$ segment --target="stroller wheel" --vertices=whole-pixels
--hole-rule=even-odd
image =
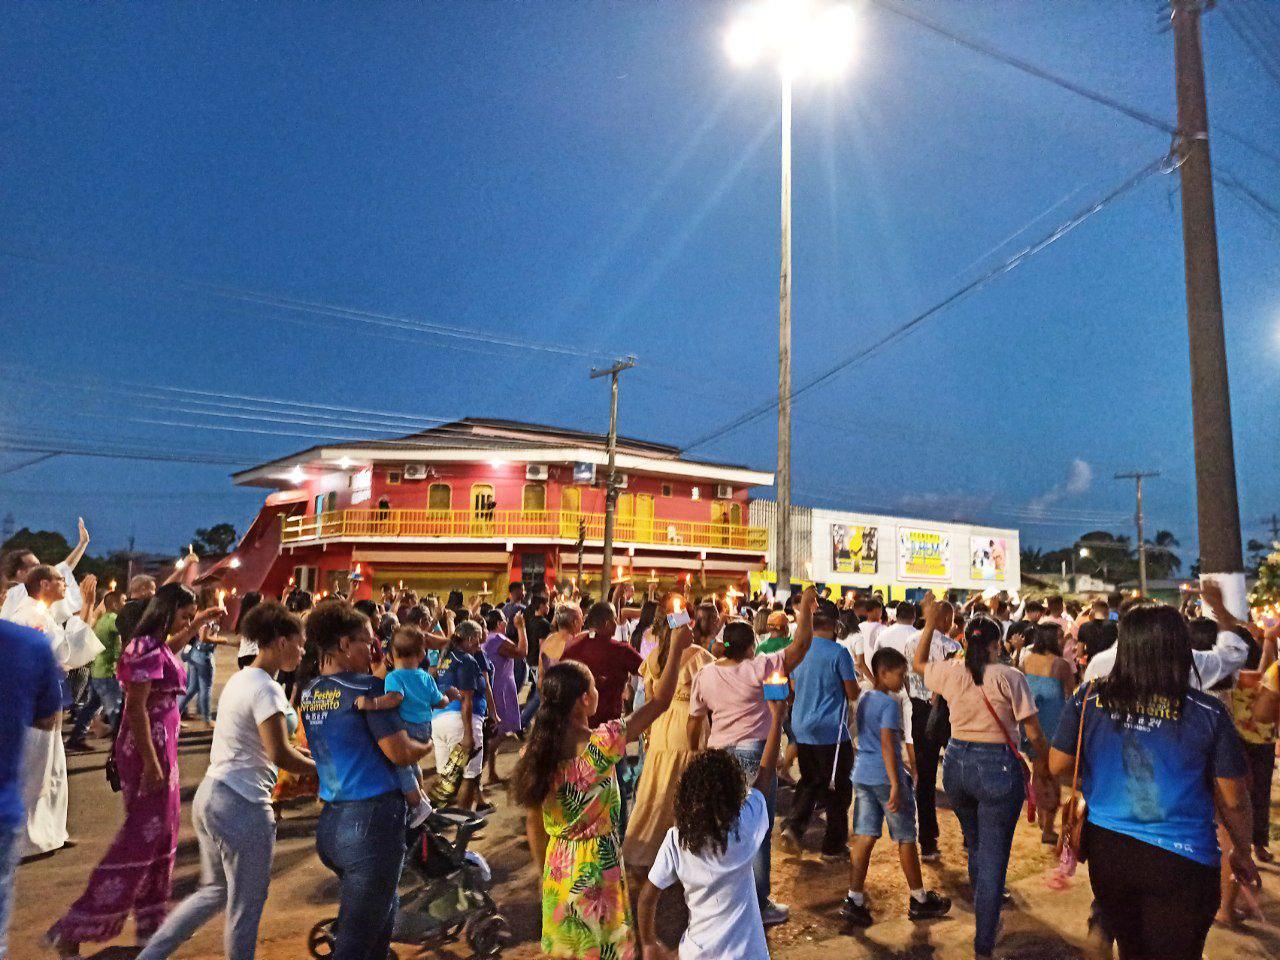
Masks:
[[[310,955],[318,960],[326,960],[333,955],[334,941],[333,930],[337,919],[329,919],[317,923],[308,934],[307,945]]]
[[[477,921],[471,928],[468,938],[468,945],[476,958],[498,958],[502,951],[511,941],[512,935],[506,920],[499,914],[494,914]]]

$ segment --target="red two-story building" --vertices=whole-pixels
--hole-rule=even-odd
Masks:
[[[597,593],[602,577],[607,437],[600,435],[508,421],[467,418],[400,439],[319,446],[235,474],[236,484],[274,489],[233,556],[234,579],[241,593],[252,588],[281,595],[292,583],[315,592],[355,589],[355,596],[368,596],[385,582],[435,594],[454,589],[503,593],[509,580],[566,587],[581,577]],[[619,479],[613,577],[629,576],[641,590],[652,579],[667,588],[685,580],[712,586],[745,585],[749,574],[765,568],[766,529],[746,525],[749,488],[773,483],[772,474],[683,458],[676,447],[619,437],[615,464]]]

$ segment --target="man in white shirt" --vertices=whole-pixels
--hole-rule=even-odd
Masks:
[[[917,612],[914,603],[903,601],[895,605],[895,622],[878,631],[874,643],[869,646],[865,653],[868,663],[872,655],[878,650],[889,646],[905,656],[908,643],[918,632],[915,622]]]
[[[877,598],[859,598],[853,608],[861,620],[856,630],[842,641],[851,654],[860,677],[860,683],[866,690],[875,683],[871,674],[869,660],[876,647],[878,635],[886,628],[883,622],[884,606]]]

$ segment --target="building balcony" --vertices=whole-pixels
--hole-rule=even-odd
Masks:
[[[558,511],[353,510],[345,509],[304,516],[287,516],[282,519],[281,544],[287,546],[334,542],[420,542],[494,541],[575,544],[581,535],[587,544],[603,542],[604,514]],[[724,523],[698,522],[649,518],[618,517],[615,524],[614,544],[650,545],[670,549],[708,549],[763,553],[767,547],[766,528]]]

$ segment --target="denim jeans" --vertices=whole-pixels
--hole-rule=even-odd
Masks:
[[[20,860],[21,840],[25,833],[25,823],[13,828],[0,828],[0,960],[8,957],[7,938],[17,868]]]
[[[82,738],[96,713],[101,709],[104,720],[108,725],[114,727],[122,702],[122,693],[119,681],[113,677],[99,678],[90,678],[90,692],[84,703],[78,708],[74,716],[70,738],[73,742]]]
[[[953,740],[948,745],[943,765],[943,784],[962,829],[968,853],[968,872],[973,893],[976,922],[974,953],[989,955],[994,950],[1012,841],[1025,796],[1019,760],[1006,745]]]
[[[250,960],[254,958],[260,919],[267,898],[276,832],[274,817],[270,805],[250,801],[222,782],[205,777],[195,795],[192,817],[200,848],[201,880],[199,888],[180,903],[167,917],[136,960],[166,960],[218,912],[225,910],[224,955],[228,960]]]
[[[420,789],[421,771],[418,764],[396,767],[397,776],[402,793],[410,793]],[[411,722],[401,720],[409,737],[423,743],[431,742],[431,722]]]
[[[333,960],[386,960],[397,906],[396,892],[406,852],[406,803],[397,791],[362,800],[327,803],[319,819],[316,836],[317,853],[322,863],[337,875],[340,883],[338,915]]]
[[[771,883],[771,842],[773,822],[775,814],[777,784],[776,771],[772,771],[764,791],[769,823],[769,827],[754,858],[752,864],[758,902],[762,907],[769,899]],[[726,749],[743,768],[749,785],[755,781],[764,749],[765,741],[746,741]]]
[[[520,730],[529,730],[529,724],[533,723],[533,715],[538,712],[538,707],[542,702],[542,695],[538,691],[538,677],[531,673],[532,684],[529,688],[529,699],[524,702],[524,707],[520,712]]]
[[[184,714],[192,698],[197,699],[197,709],[203,719],[208,720],[212,719],[212,696],[214,677],[214,661],[212,656],[195,652],[190,655],[187,665],[188,677],[187,689],[179,704],[179,712]]]

